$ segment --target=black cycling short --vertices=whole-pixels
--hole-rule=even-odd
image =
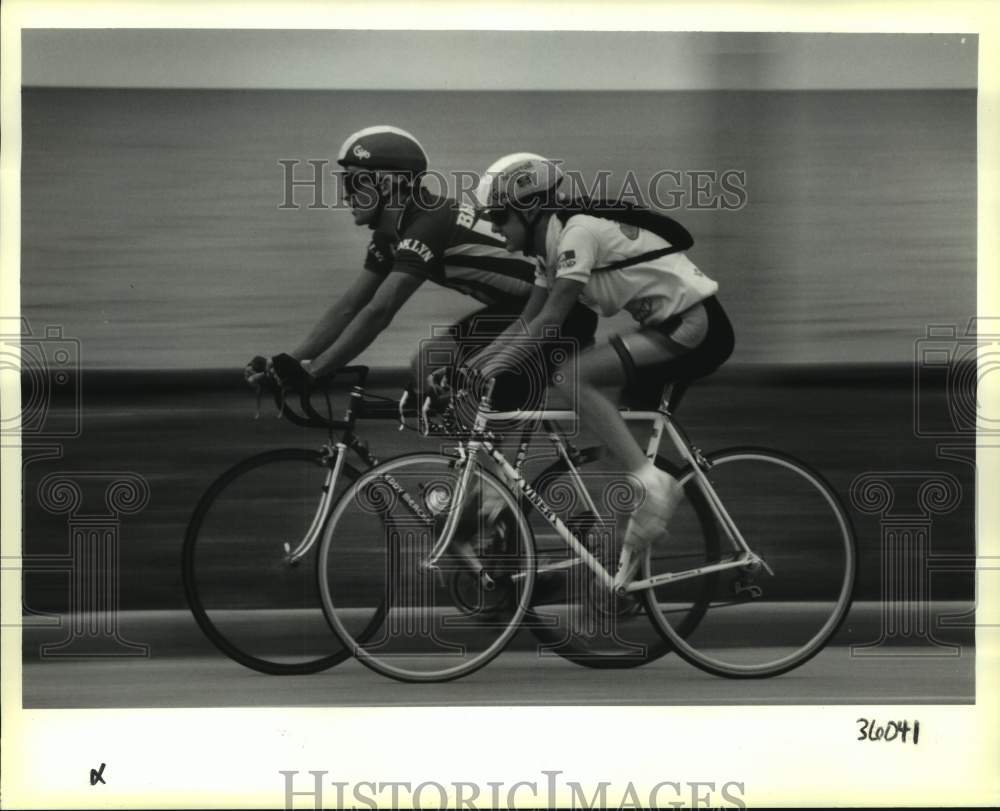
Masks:
[[[712,296],[699,303],[704,307],[708,322],[706,334],[698,346],[689,349],[681,346],[669,338],[681,321],[682,315],[673,316],[660,324],[645,328],[641,332],[654,330],[663,334],[671,345],[684,353],[661,362],[638,368],[622,338],[616,335],[610,337],[610,343],[620,357],[626,377],[626,384],[622,393],[623,404],[635,408],[652,409],[658,407],[664,386],[669,382],[691,380],[707,376],[719,368],[732,354],[735,342],[733,328],[724,310],[716,297]]]
[[[523,360],[516,372],[504,373],[498,376],[494,390],[493,405],[497,410],[536,409],[543,407],[545,390],[554,371],[575,353],[592,345],[598,322],[597,314],[580,303],[576,303],[557,334],[542,337],[537,341],[525,342],[520,354]],[[520,312],[510,313],[509,308],[488,307],[464,317],[450,329],[460,347],[456,367],[480,350],[520,317]]]

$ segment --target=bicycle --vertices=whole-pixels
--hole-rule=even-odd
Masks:
[[[335,380],[354,378],[343,419],[334,421],[328,395],[326,416],[313,405],[311,393],[301,397],[296,411],[272,379],[264,380],[282,417],[300,427],[327,431],[327,439],[318,449],[288,448],[263,452],[244,459],[219,475],[200,497],[186,528],[182,555],[182,579],[188,605],[200,629],[220,652],[252,670],[273,675],[304,675],[328,669],[350,658],[350,652],[331,631],[323,615],[315,578],[306,562],[320,537],[339,493],[380,461],[355,431],[358,418],[398,419],[403,427],[408,412],[407,395],[399,402],[370,394],[365,387],[370,368],[358,365],[346,367],[323,381],[326,387]],[[666,645],[651,646],[646,656],[606,663],[571,643],[555,652],[587,666],[634,666],[666,652]],[[456,572],[448,584],[454,604],[462,606],[468,589],[466,572]],[[364,639],[378,631],[384,617],[384,605],[371,613],[369,626],[357,635]],[[542,472],[536,484],[546,488],[557,479],[563,467],[557,462]],[[536,632],[543,640],[549,630],[540,624]]]
[[[671,521],[667,541],[648,550],[636,580],[613,593],[617,525],[608,518],[609,511],[624,517],[643,495],[636,483],[618,477],[605,481],[599,505],[554,424],[577,418],[572,411],[500,412],[491,410],[492,382],[477,402],[470,429],[462,429],[452,450],[442,454],[419,453],[398,457],[364,473],[335,503],[318,549],[317,576],[324,614],[344,646],[363,664],[384,675],[406,682],[446,681],[471,674],[496,657],[524,625],[551,642],[549,650],[579,641],[558,615],[541,616],[531,597],[538,576],[560,571],[578,573],[573,579],[591,618],[645,617],[659,641],[651,647],[611,621],[619,651],[596,659],[635,664],[673,650],[693,666],[722,677],[743,678],[774,676],[798,667],[817,654],[836,632],[850,608],[857,563],[853,526],[839,498],[822,476],[792,457],[762,448],[735,448],[704,454],[689,442],[674,413],[691,380],[668,384],[655,411],[622,411],[625,420],[653,423],[646,455],[681,481],[685,498]],[[546,492],[529,484],[523,473],[524,435],[513,466],[500,450],[489,423],[517,418],[546,427],[560,455],[568,481]],[[540,563],[529,515],[539,516],[568,550],[568,557]],[[491,538],[461,525],[467,514],[487,515],[481,524],[505,527]],[[658,453],[665,434],[681,460],[678,467]],[[577,503],[584,507],[583,522],[561,518]],[[466,594],[459,604],[448,584],[462,578]],[[491,460],[499,476],[481,465],[481,456]]]

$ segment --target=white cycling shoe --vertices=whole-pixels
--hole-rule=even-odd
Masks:
[[[673,476],[656,468],[652,477],[655,483],[646,483],[644,499],[629,521],[626,531],[618,570],[614,580],[614,589],[622,589],[633,580],[648,549],[658,542],[663,542],[667,536],[667,525],[683,494],[683,488]]]

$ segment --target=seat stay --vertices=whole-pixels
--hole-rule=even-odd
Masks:
[[[704,471],[699,456],[682,435],[668,414],[664,414],[664,427],[668,436],[682,457],[688,464],[696,484],[705,496],[712,511],[721,524],[734,550],[749,555],[753,553]]]

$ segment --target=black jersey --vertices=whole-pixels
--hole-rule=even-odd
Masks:
[[[490,223],[477,215],[474,209],[448,198],[428,199],[412,200],[402,212],[397,224],[397,240],[379,233],[375,234],[367,249],[365,268],[379,273],[400,272],[409,273],[470,296],[488,306],[509,306],[512,312],[520,312],[533,288],[536,264],[525,256],[508,252],[503,242],[491,233]]]

